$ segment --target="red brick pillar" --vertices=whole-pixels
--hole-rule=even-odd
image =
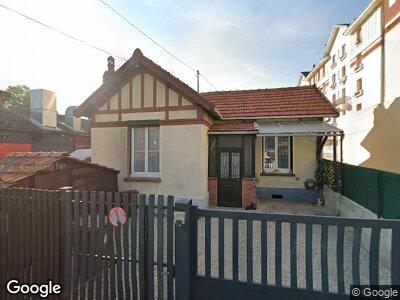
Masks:
[[[242,178],[242,207],[246,207],[252,203],[254,203],[256,207],[258,203],[256,192],[257,179],[253,178]]]
[[[213,177],[209,177],[208,179],[208,183],[209,201],[209,206],[217,206],[217,186],[218,188],[217,178]]]

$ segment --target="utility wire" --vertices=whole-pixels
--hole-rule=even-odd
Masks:
[[[102,0],[97,0],[104,5],[116,14],[122,19],[144,36],[164,51],[173,58],[181,63],[191,70],[195,72],[197,72],[197,70],[176,56],[171,52],[151,37],[143,31],[136,25],[134,24],[128,19],[109,4],[106,2]],[[200,73],[198,74],[209,84],[216,90],[218,89],[204,76]]]
[[[78,38],[58,29],[50,25],[44,23],[36,19],[24,14],[5,5],[0,3],[0,7],[14,13],[31,21],[58,33],[68,38],[78,42],[94,49],[100,51],[109,55],[113,55],[110,51],[104,49]],[[117,59],[118,58],[121,60],[126,61],[129,59],[120,56],[114,55]]]

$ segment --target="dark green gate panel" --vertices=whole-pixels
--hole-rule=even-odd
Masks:
[[[400,175],[386,172],[381,172],[382,203],[382,210],[381,215],[385,218],[400,218]]]

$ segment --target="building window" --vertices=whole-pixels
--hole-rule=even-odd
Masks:
[[[333,74],[332,77],[332,82],[331,86],[333,89],[336,85],[336,74]]]
[[[355,65],[355,70],[356,72],[360,70],[361,70],[362,66],[362,56],[363,55],[359,54],[356,56]]]
[[[355,96],[361,96],[363,92],[362,79],[363,78],[359,78],[356,83],[356,91]]]
[[[277,137],[265,137],[263,142],[264,150],[264,172],[278,172],[289,173],[291,170],[291,155],[292,139],[288,136],[281,136]]]
[[[344,77],[346,76],[346,66],[343,66],[341,70],[341,76]]]
[[[362,109],[362,104],[360,103],[359,102],[356,106],[356,110],[358,111]]]
[[[326,75],[325,70],[325,63],[322,67],[322,77],[325,77],[325,73]]]
[[[341,97],[344,101],[346,97],[346,90],[344,87],[342,90]]]
[[[362,42],[362,38],[361,29],[360,27],[356,32],[356,37],[355,37],[356,39],[355,41],[357,46],[359,44]]]
[[[346,53],[345,44],[343,44],[341,48],[340,58],[343,59],[346,57]]]
[[[132,151],[131,155],[132,169],[132,175],[137,176],[159,176],[160,170],[160,166],[159,127],[133,127],[132,130]]]
[[[333,94],[332,97],[332,103],[335,104],[336,102],[336,94]]]
[[[331,68],[334,68],[336,65],[336,55],[333,55],[332,58],[332,63]]]

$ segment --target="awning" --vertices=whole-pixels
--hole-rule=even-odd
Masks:
[[[257,123],[256,128],[258,127],[258,131],[257,136],[338,136],[343,135],[343,131],[340,129],[330,124],[323,122],[303,122],[299,121],[281,122],[275,121],[277,122]]]

